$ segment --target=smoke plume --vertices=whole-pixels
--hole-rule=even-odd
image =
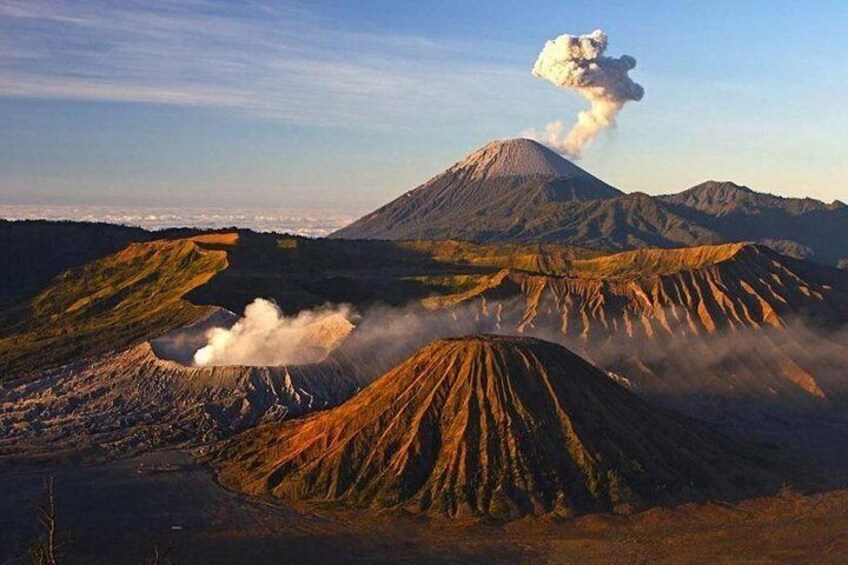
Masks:
[[[609,40],[603,30],[596,30],[588,35],[574,36],[565,34],[547,42],[539,55],[532,71],[533,76],[548,80],[560,88],[576,90],[591,103],[590,109],[579,112],[577,121],[564,136],[565,126],[562,121],[556,121],[547,125],[541,134],[533,136],[554,149],[572,158],[579,158],[584,150],[597,137],[600,132],[614,124],[616,117],[626,102],[642,100],[644,88],[633,81],[627,73],[636,66],[636,60],[627,54],[617,58],[603,56]]]
[[[312,310],[305,310],[292,317],[285,316],[274,303],[257,297],[245,310],[244,316],[230,328],[215,327],[206,332],[207,344],[194,354],[194,364],[198,366],[234,365],[264,366],[315,363],[321,361],[348,336],[354,326],[350,321],[352,311],[345,305]]]
[[[844,370],[848,346],[848,328],[824,328],[810,319],[785,319],[783,327],[725,327],[714,333],[693,331],[688,321],[673,310],[654,314],[657,320],[666,320],[667,325],[652,325],[651,331],[621,323],[590,323],[578,312],[550,302],[536,303],[529,318],[527,296],[521,295],[489,300],[479,297],[433,311],[417,303],[399,307],[377,304],[355,315],[349,306],[328,305],[286,318],[273,303],[259,298],[247,307],[244,317],[229,329],[219,327],[206,331],[205,346],[194,353],[194,365],[297,365],[322,362],[327,358],[368,380],[376,378],[434,339],[481,333],[532,336],[559,343],[580,354],[622,384],[649,399],[712,421],[733,423],[742,417],[753,421],[772,411],[819,409],[821,403],[845,399]]]

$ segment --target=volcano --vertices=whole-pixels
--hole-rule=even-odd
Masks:
[[[429,181],[331,235],[335,238],[404,240],[419,239],[453,239],[480,242],[561,242],[582,247],[609,250],[620,250],[644,247],[674,247],[722,242],[720,235],[676,213],[670,205],[641,193],[626,194],[604,182],[537,142],[529,139],[511,139],[487,144]]]
[[[606,251],[619,251],[650,247],[673,248],[751,241],[767,245],[780,253],[833,266],[848,266],[848,206],[838,201],[829,204],[810,198],[786,198],[763,193],[729,182],[708,181],[678,194],[652,196],[637,192],[625,194],[535,141],[522,138],[489,143],[422,185],[330,235],[334,238],[396,240],[460,240],[478,242],[558,243]]]
[[[453,237],[485,241],[487,230],[494,228],[501,230],[517,218],[535,214],[540,207],[560,202],[579,202],[617,197],[622,193],[539,143],[528,139],[511,139],[487,144],[432,179],[350,225],[334,233],[332,237],[355,239],[444,239]]]
[[[483,335],[434,341],[340,407],[283,424],[260,427],[220,446],[212,455],[220,469],[219,478],[226,486],[252,494],[299,500],[338,501],[360,506],[394,507],[413,512],[441,514],[453,517],[484,516],[508,519],[530,514],[573,515],[622,507],[639,508],[662,502],[746,495],[773,485],[766,463],[748,449],[694,421],[645,404],[586,361],[562,347],[539,339]]]

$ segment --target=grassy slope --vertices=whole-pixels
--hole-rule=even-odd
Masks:
[[[67,269],[74,268],[118,251],[130,243],[150,240],[154,238],[151,233],[139,228],[98,223],[37,221],[12,221],[0,220],[0,303],[32,296],[36,293],[55,276]]]
[[[227,266],[226,251],[204,248],[204,244],[234,242],[218,235],[211,240],[203,238],[135,243],[115,254],[60,274],[46,288],[32,299],[3,313],[0,329],[0,381],[15,378],[34,371],[123,348],[172,328],[192,322],[205,312],[206,308],[195,306],[182,299],[187,292],[204,284]]]

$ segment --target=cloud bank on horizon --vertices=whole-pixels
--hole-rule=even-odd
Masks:
[[[336,209],[312,209],[288,207],[198,206],[149,206],[6,204],[0,203],[0,219],[13,221],[39,220],[107,223],[138,227],[151,230],[188,227],[202,229],[242,228],[262,232],[288,233],[309,237],[323,237],[353,222],[361,213],[357,211],[340,211]]]
[[[542,132],[528,131],[528,136],[535,138],[561,153],[575,159],[580,158],[584,149],[590,145],[601,132],[613,125],[618,114],[628,101],[640,101],[644,95],[644,88],[632,80],[628,74],[636,65],[636,60],[627,54],[617,58],[604,55],[608,45],[608,37],[602,30],[598,29],[589,34],[577,36],[565,34],[547,42],[538,57],[532,71],[533,76],[550,81],[559,88],[577,91],[590,102],[590,109],[579,112],[576,122],[566,134],[564,121],[555,121],[547,124]]]

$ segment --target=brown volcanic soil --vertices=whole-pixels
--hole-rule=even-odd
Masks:
[[[567,515],[709,497],[734,498],[776,487],[775,480],[761,456],[693,421],[647,405],[579,357],[560,346],[537,339],[496,336],[477,336],[436,341],[385,375],[341,407],[298,420],[251,430],[227,443],[214,454],[223,484],[246,493],[302,500],[337,500],[360,506],[401,507],[410,511],[459,516],[489,516],[504,518],[552,512]]]
[[[335,405],[436,337],[485,332],[522,333],[561,342],[611,373],[617,381],[642,397],[719,425],[727,432],[762,433],[808,447],[796,434],[802,415],[809,423],[844,417],[837,412],[848,403],[848,331],[848,280],[846,273],[783,257],[757,245],[739,244],[675,250],[641,250],[608,256],[552,245],[477,245],[455,242],[360,242],[211,234],[191,239],[140,244],[79,271],[90,278],[64,275],[42,294],[52,313],[35,316],[33,332],[8,336],[4,344],[40,365],[47,351],[71,356],[73,363],[0,387],[0,454],[33,455],[58,449],[78,449],[111,455],[219,438],[257,423]],[[117,349],[214,310],[190,304],[182,294],[199,283],[201,291],[218,285],[230,296],[237,288],[252,300],[264,288],[283,288],[283,294],[268,294],[290,310],[297,308],[287,290],[308,289],[316,303],[351,300],[365,315],[329,362],[307,369],[255,368],[191,369],[161,361],[144,342],[127,350],[89,357],[88,353]],[[423,306],[387,311],[329,291],[356,288],[359,278],[381,295],[380,278],[400,282],[421,279],[424,285],[410,294],[400,292],[404,303],[415,303],[426,294]],[[194,349],[182,356],[158,350],[168,358],[190,363]],[[256,252],[269,246],[246,264],[239,254]],[[799,323],[804,314],[816,323]],[[56,335],[45,347],[43,336]],[[223,266],[209,283],[202,282]],[[101,288],[90,280],[109,282]]]
[[[474,333],[521,333],[561,343],[605,369],[618,374],[633,392],[700,418],[716,421],[741,419],[758,421],[776,414],[819,413],[848,404],[845,369],[848,364],[848,276],[845,272],[785,257],[759,245],[740,243],[680,249],[644,249],[605,256],[552,244],[474,244],[449,241],[407,242],[285,239],[276,242],[264,236],[244,236],[228,250],[229,268],[192,293],[191,300],[238,310],[258,295],[274,298],[287,313],[329,302],[349,303],[364,314],[361,326],[383,327],[382,321],[368,314],[375,299],[394,305],[422,304],[441,320],[432,324],[421,315],[418,325],[436,328],[420,338],[399,340],[389,331],[388,347],[408,346],[392,365],[435,338]]]

